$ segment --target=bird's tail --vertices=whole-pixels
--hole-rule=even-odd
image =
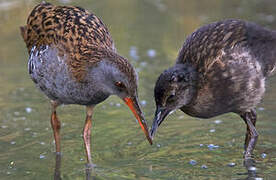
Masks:
[[[27,26],[20,26],[20,29],[21,35],[25,43],[27,42],[27,31],[26,33],[27,29]]]

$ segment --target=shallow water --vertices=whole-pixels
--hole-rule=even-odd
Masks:
[[[242,157],[244,136],[246,128],[244,123],[236,114],[229,114],[206,120],[193,118],[180,112],[176,112],[164,121],[159,129],[153,145],[149,145],[130,111],[118,97],[110,97],[108,100],[97,106],[93,117],[92,140],[92,161],[97,165],[91,174],[92,179],[245,179],[249,176],[243,165]],[[166,68],[174,63],[178,50],[184,41],[185,37],[201,25],[225,18],[239,18],[253,21],[270,28],[276,29],[276,16],[275,12],[276,0],[244,0],[224,1],[212,0],[207,1],[191,0],[124,0],[80,1],[60,0],[59,2],[49,1],[55,3],[64,3],[82,6],[99,16],[108,27],[112,35],[119,53],[129,59],[139,72],[139,94],[148,123],[151,124],[154,110],[153,89],[156,78]],[[0,0],[0,179],[54,179],[55,169],[56,165],[52,132],[50,125],[50,109],[48,100],[34,86],[27,73],[27,52],[18,30],[19,25],[24,25],[29,12],[40,1],[24,0]],[[85,154],[81,136],[85,115],[84,107],[72,105],[58,108],[58,114],[62,124],[62,148],[61,167],[56,172],[63,179],[85,179]],[[276,175],[276,126],[274,122],[276,114],[276,75],[267,81],[267,91],[263,101],[258,108],[258,114],[257,129],[260,135],[255,151],[257,172],[256,176],[265,179],[273,179]]]

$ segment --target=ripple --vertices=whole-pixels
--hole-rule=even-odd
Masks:
[[[151,58],[154,58],[156,55],[156,51],[154,49],[150,49],[147,51],[147,55]]]
[[[219,124],[223,122],[220,120],[215,120],[214,122],[215,124]]]
[[[209,130],[209,132],[213,133],[217,130],[214,129],[210,129],[212,130]]]
[[[41,145],[45,145],[45,142],[40,142]]]
[[[210,144],[207,146],[209,150],[214,150],[219,148],[219,145]]]
[[[196,166],[197,162],[196,160],[191,160],[190,159],[189,164],[194,166],[195,164]]]
[[[147,104],[146,100],[143,100],[140,102],[142,106],[145,106]]]
[[[16,112],[18,111],[14,112],[14,115],[19,116],[20,114],[20,112]]]
[[[256,171],[258,169],[256,167],[252,166],[247,169],[250,171]]]
[[[27,113],[31,113],[32,112],[32,108],[28,107],[26,107],[25,110]]]
[[[160,148],[162,146],[159,144],[157,144],[157,147]]]
[[[228,162],[227,166],[232,167],[236,166],[237,165],[233,162],[229,163]]]
[[[45,155],[41,154],[40,154],[39,158],[41,159],[45,159],[47,157]]]
[[[2,124],[1,128],[5,129],[9,127],[5,125],[3,125]]]
[[[267,154],[266,153],[262,153],[261,156],[264,160],[267,156]]]
[[[135,46],[131,46],[129,51],[129,55],[135,60],[139,60],[138,51],[136,47]]]

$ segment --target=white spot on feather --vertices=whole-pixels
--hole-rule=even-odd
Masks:
[[[60,57],[61,56],[57,56],[59,62],[61,62],[62,61]]]
[[[226,72],[224,72],[223,71],[222,76],[226,78],[227,77],[230,75]]]

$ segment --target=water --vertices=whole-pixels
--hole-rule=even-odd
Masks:
[[[245,179],[249,176],[243,165],[242,157],[244,137],[246,128],[242,120],[236,114],[228,114],[211,119],[203,120],[193,118],[178,111],[169,116],[159,129],[153,145],[149,145],[130,111],[117,97],[112,97],[103,103],[97,106],[93,117],[92,138],[92,159],[97,166],[91,174],[92,179]],[[81,134],[85,117],[85,108],[74,105],[59,107],[58,114],[62,124],[62,157],[55,157],[52,130],[50,126],[50,109],[48,100],[34,86],[27,73],[27,53],[19,32],[19,25],[24,25],[28,14],[38,1],[26,0],[0,0],[0,129],[0,179],[39,179],[43,180],[53,179],[55,173],[63,179],[84,179],[89,172],[85,172],[85,154]],[[139,72],[139,94],[148,123],[151,124],[154,110],[153,91],[155,80],[162,71],[173,64],[179,49],[184,41],[185,37],[201,25],[225,18],[240,18],[253,21],[270,28],[276,29],[275,1],[271,0],[264,1],[252,0],[217,1],[181,0],[127,0],[77,1],[63,0],[54,4],[65,3],[85,7],[100,17],[109,28],[115,42],[118,52],[129,59]],[[260,136],[255,150],[256,168],[250,175],[265,179],[273,179],[276,175],[276,126],[274,122],[276,114],[276,75],[268,81],[267,90],[264,100],[259,106],[257,126]],[[191,159],[195,161],[195,165],[190,164]]]

